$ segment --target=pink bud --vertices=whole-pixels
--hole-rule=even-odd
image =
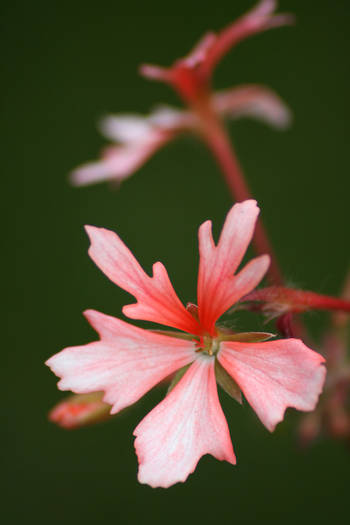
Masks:
[[[49,413],[48,418],[52,422],[63,428],[69,429],[73,429],[104,421],[110,417],[110,405],[102,401],[103,396],[103,392],[95,392],[97,393],[73,395],[67,397],[56,405]]]

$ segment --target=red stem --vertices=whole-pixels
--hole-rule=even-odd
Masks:
[[[289,306],[289,311],[296,312],[300,312],[312,309],[321,310],[331,310],[345,312],[350,312],[350,301],[316,293],[312,291],[307,291],[277,286],[273,286],[255,290],[243,298],[244,301],[255,301],[273,304],[279,304]]]
[[[253,198],[246,182],[237,158],[226,132],[221,123],[209,107],[195,108],[200,115],[202,123],[201,131],[207,144],[223,173],[226,182],[233,198],[237,201],[242,201]],[[271,258],[271,263],[267,275],[270,282],[279,285],[283,283],[283,278],[273,250],[261,219],[259,218],[257,223],[253,240],[253,245],[257,254],[269,254]]]

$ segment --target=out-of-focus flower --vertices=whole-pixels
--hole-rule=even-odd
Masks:
[[[210,85],[213,69],[226,52],[240,41],[256,33],[275,27],[291,23],[293,16],[284,14],[273,15],[277,3],[272,0],[263,0],[251,11],[217,34],[208,32],[188,56],[176,61],[171,68],[167,69],[151,65],[141,65],[141,73],[148,78],[164,81],[174,87],[189,107],[189,111],[182,111],[163,106],[153,112],[149,116],[131,115],[117,115],[108,117],[102,120],[100,127],[103,134],[116,143],[103,151],[99,161],[87,163],[75,169],[71,175],[71,182],[77,186],[91,184],[108,180],[121,181],[129,176],[142,166],[153,154],[180,133],[191,131],[206,136],[205,128],[212,127],[212,113],[217,117],[253,117],[264,121],[279,129],[285,129],[291,121],[290,111],[278,96],[267,87],[256,85],[245,85],[212,94]]]
[[[253,9],[229,25],[218,33],[207,32],[186,57],[176,60],[170,68],[166,68],[147,64],[140,66],[141,73],[148,78],[168,83],[174,87],[183,99],[190,104],[196,104],[209,92],[213,72],[216,66],[227,53],[231,49],[241,41],[253,35],[275,27],[288,25],[294,22],[294,16],[289,14],[273,14],[277,6],[277,0],[261,0]]]
[[[57,405],[52,408],[49,414],[49,420],[66,429],[74,429],[104,421],[111,417],[110,412],[111,406],[103,401],[104,392],[95,392],[95,393],[72,395],[59,402]]]
[[[71,175],[71,182],[76,186],[86,185],[109,180],[116,181],[121,181],[128,177],[141,167],[150,157],[170,141],[185,132],[201,133],[201,123],[194,112],[177,110],[167,106],[160,106],[148,116],[132,115],[124,114],[104,117],[100,124],[101,133],[117,144],[105,148],[99,161],[87,163],[75,169]],[[290,121],[290,112],[280,98],[272,91],[265,87],[257,85],[246,85],[215,93],[212,98],[213,107],[218,115],[232,118],[249,117],[264,121],[280,130],[286,128]]]
[[[270,336],[263,334],[234,333],[221,328],[217,321],[230,307],[257,286],[269,266],[269,257],[263,255],[252,260],[236,274],[252,236],[259,211],[254,200],[234,205],[227,216],[217,245],[213,240],[210,220],[199,227],[199,248],[200,256],[197,295],[198,308],[192,304],[185,308],[174,291],[165,268],[160,262],[154,263],[152,278],[145,273],[130,251],[116,234],[108,230],[90,226],[86,228],[91,240],[90,256],[100,269],[116,284],[134,296],[138,302],[123,307],[124,314],[130,318],[146,320],[168,326],[179,331],[152,331],[142,329],[90,309],[84,314],[100,336],[100,340],[86,345],[67,348],[49,359],[46,363],[61,380],[58,385],[61,390],[71,390],[77,393],[87,393],[101,390],[105,392],[104,401],[113,406],[110,413],[115,413],[136,401],[164,378],[178,370],[167,397],[148,414],[135,429],[135,446],[140,464],[138,478],[141,483],[165,487],[186,479],[195,468],[202,455],[207,454],[234,464],[235,458],[227,424],[218,399],[216,380],[233,397],[240,401],[241,390],[264,425],[271,431],[283,418],[287,406],[308,412],[315,407],[324,382],[325,374],[322,357],[305,346],[300,340],[290,339],[260,342]]]
[[[327,360],[327,377],[323,394],[315,411],[311,414],[303,416],[299,428],[299,436],[302,445],[307,445],[321,434],[327,435],[332,438],[350,441],[350,359],[349,355],[350,341],[350,320],[349,313],[338,311],[333,314],[330,326],[323,337],[323,353]],[[350,301],[350,271],[342,295],[343,301]]]

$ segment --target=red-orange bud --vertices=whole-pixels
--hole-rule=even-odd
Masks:
[[[103,396],[103,392],[95,392],[97,393],[73,395],[66,398],[53,407],[48,416],[49,420],[55,423],[59,426],[68,429],[73,429],[103,421],[109,418],[111,406],[102,401]]]

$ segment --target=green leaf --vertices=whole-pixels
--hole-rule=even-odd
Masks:
[[[221,365],[217,359],[215,361],[215,371],[216,379],[218,383],[225,391],[229,395],[239,403],[242,404],[242,398],[241,391],[238,385],[230,375],[226,371]]]

